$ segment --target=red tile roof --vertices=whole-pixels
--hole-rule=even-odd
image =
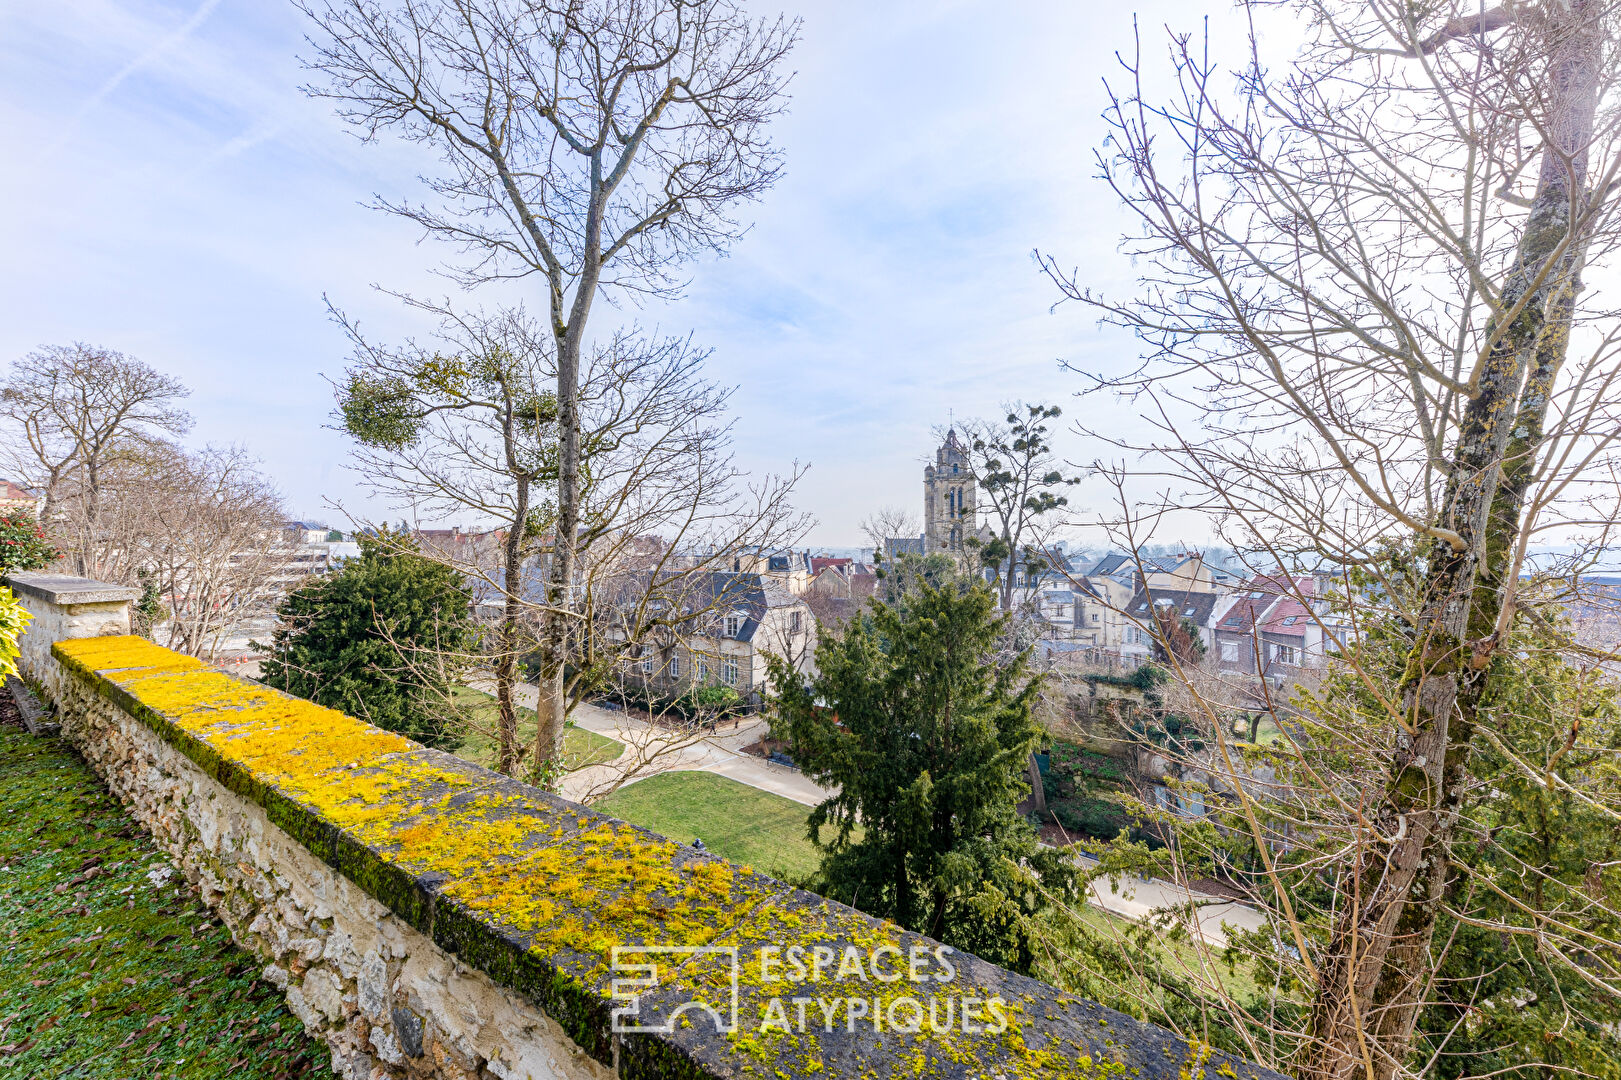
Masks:
[[[1259,576],[1241,584],[1238,590],[1241,594],[1240,599],[1229,609],[1217,623],[1216,630],[1247,635],[1252,632],[1255,623],[1264,618],[1268,610],[1283,597],[1290,587],[1290,578],[1276,576]],[[1308,594],[1310,589],[1310,579],[1300,579],[1306,582]]]
[[[1285,597],[1279,601],[1267,615],[1260,628],[1263,633],[1287,636],[1304,637],[1307,627],[1313,623],[1313,617],[1308,608],[1298,600],[1292,597]]]
[[[37,502],[39,498],[35,493],[16,484],[9,480],[0,479],[0,503],[23,503],[32,504]]]

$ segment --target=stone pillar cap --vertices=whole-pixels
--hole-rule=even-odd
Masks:
[[[12,572],[2,579],[19,596],[25,595],[45,602],[62,606],[86,604],[117,603],[134,601],[140,594],[140,590],[75,576],[32,572]]]

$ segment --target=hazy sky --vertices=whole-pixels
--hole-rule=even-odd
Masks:
[[[713,348],[712,376],[735,386],[740,459],[757,472],[810,463],[797,501],[819,520],[812,543],[857,543],[857,520],[883,504],[920,505],[920,471],[936,426],[1016,398],[1068,401],[1079,380],[1057,363],[1107,370],[1134,360],[1137,345],[1073,306],[1050,310],[1058,295],[1033,265],[1032,248],[1050,251],[1102,288],[1127,288],[1130,269],[1115,252],[1123,221],[1091,158],[1102,138],[1103,78],[1117,74],[1114,52],[1133,48],[1133,6],[1080,1],[923,2],[814,0],[791,10],[804,17],[790,112],[774,130],[787,155],[787,175],[750,213],[755,227],[727,258],[694,264],[687,298],[673,304],[601,314],[684,333]],[[416,197],[422,160],[401,144],[359,145],[321,103],[299,94],[302,15],[277,0],[0,0],[0,127],[8,157],[0,179],[0,361],[44,344],[84,340],[135,354],[193,387],[194,443],[240,443],[260,457],[298,515],[332,517],[323,500],[367,508],[345,466],[346,440],[325,428],[346,344],[324,313],[323,294],[384,337],[406,325],[372,285],[442,294],[448,286],[430,275],[443,253],[400,221],[361,206],[374,194]],[[1147,42],[1228,10],[1223,2],[1141,2],[1135,8]],[[1067,438],[1066,452],[1087,461],[1100,451]]]

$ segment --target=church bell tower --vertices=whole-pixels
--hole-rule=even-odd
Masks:
[[[976,508],[976,487],[966,451],[952,427],[937,450],[935,463],[924,469],[924,548],[926,554],[941,553],[959,554],[964,550],[964,539],[978,536]]]

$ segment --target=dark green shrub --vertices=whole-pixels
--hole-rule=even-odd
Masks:
[[[62,552],[47,539],[43,528],[32,512],[21,508],[0,512],[0,574],[12,572],[40,569],[61,557]]]

